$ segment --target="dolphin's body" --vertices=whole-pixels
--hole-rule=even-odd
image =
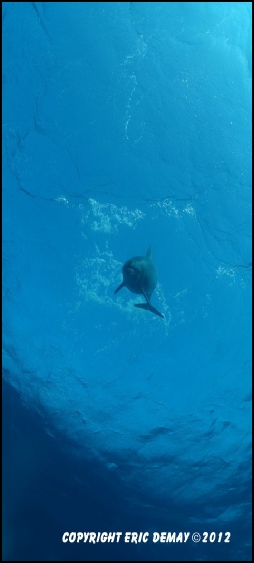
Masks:
[[[123,277],[123,281],[113,294],[115,294],[124,287],[130,290],[132,293],[141,294],[145,297],[147,303],[141,303],[135,304],[136,307],[148,310],[164,319],[164,315],[151,305],[150,298],[157,284],[157,274],[156,269],[152,261],[152,250],[150,245],[146,255],[142,257],[140,256],[134,257],[130,259],[124,264],[122,269]]]

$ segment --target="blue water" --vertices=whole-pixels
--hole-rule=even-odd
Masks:
[[[3,560],[143,560],[214,561],[251,560],[251,108],[251,2],[108,2],[3,2]],[[143,298],[123,289],[115,296],[114,291],[122,280],[121,267],[129,257],[145,254],[151,243],[159,281],[151,301],[165,316],[165,320],[133,306]],[[120,543],[62,543],[62,534],[70,532],[123,532]],[[153,532],[191,532],[187,542],[152,542]],[[149,532],[148,543],[125,543],[124,533]],[[190,535],[200,533],[202,541],[194,543]]]

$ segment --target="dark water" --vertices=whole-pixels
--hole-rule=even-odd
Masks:
[[[251,560],[251,96],[251,3],[184,3],[19,3],[3,2],[3,560],[144,560],[213,561]],[[121,282],[121,265],[133,255],[144,255],[151,243],[159,281],[151,303],[166,316],[164,320],[133,306],[144,299],[123,289],[114,297],[114,291]],[[122,532],[119,543],[62,542],[64,532]],[[148,543],[126,543],[125,532],[149,532]],[[153,532],[177,534],[178,542],[153,542]],[[183,532],[190,532],[186,542],[180,540]]]

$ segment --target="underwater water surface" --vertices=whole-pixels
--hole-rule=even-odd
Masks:
[[[3,2],[3,421],[3,560],[146,560],[213,561],[251,560],[251,93],[251,2],[61,2]],[[144,256],[151,244],[158,282],[150,300],[165,318],[133,306],[145,300],[124,288],[115,296],[114,291],[122,281],[122,265],[133,256]],[[110,543],[62,542],[64,532],[122,532],[121,541]],[[188,542],[152,542],[153,532],[190,533]],[[124,532],[149,532],[149,542],[124,542]],[[202,541],[191,539],[198,532]]]

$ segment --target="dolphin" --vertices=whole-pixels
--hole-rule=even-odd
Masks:
[[[124,264],[122,269],[123,277],[123,281],[114,292],[115,294],[124,287],[128,288],[132,293],[144,295],[147,303],[141,303],[135,304],[135,307],[148,310],[162,318],[165,316],[150,304],[150,298],[157,284],[157,272],[152,260],[152,247],[150,246],[147,252],[146,256],[137,256],[130,259]]]

